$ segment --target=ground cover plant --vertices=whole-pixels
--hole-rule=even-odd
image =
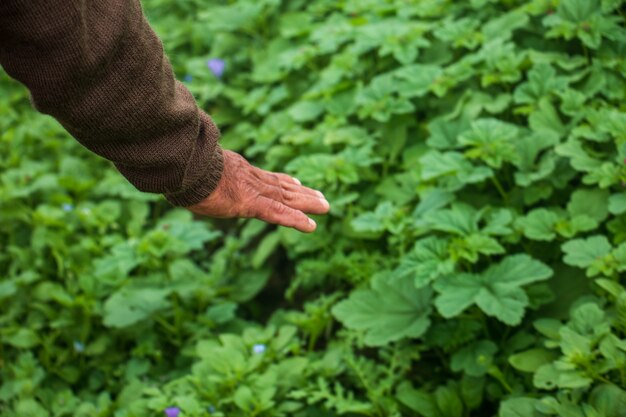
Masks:
[[[311,236],[253,221],[195,221],[190,213],[132,189],[110,165],[80,148],[54,121],[31,110],[25,90],[0,74],[0,415],[8,417],[270,416],[577,417],[626,416],[626,35],[622,0],[345,0],[237,0],[226,2],[199,0],[145,0],[146,11],[165,44],[178,74],[223,130],[222,146],[239,151],[265,169],[284,171],[325,192],[333,208]]]

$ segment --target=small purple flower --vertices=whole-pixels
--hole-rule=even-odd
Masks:
[[[178,417],[178,416],[180,413],[180,408],[176,407],[169,407],[164,410],[166,417]]]
[[[184,76],[183,80],[188,83],[192,82],[193,80],[193,76],[188,74]]]
[[[221,78],[225,70],[226,64],[224,60],[217,58],[212,58],[207,61],[207,66],[210,71],[218,78]]]
[[[66,203],[62,205],[62,209],[67,212],[73,211],[74,207],[72,204]]]
[[[84,352],[85,348],[84,344],[79,341],[75,340],[73,344],[73,349],[74,347],[75,352],[80,353]]]
[[[263,354],[266,350],[266,345],[262,344],[255,344],[253,347],[253,352],[256,354]]]

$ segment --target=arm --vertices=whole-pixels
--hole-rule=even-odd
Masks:
[[[138,0],[3,0],[0,4],[0,63],[8,73],[29,88],[34,106],[41,112],[53,116],[85,147],[111,161],[130,182],[142,191],[162,193],[175,205],[187,206],[200,202],[215,189],[223,171],[222,153],[217,143],[219,131],[209,117],[198,108],[193,97],[185,87],[175,80],[170,63],[164,54],[162,44],[145,19]]]
[[[29,88],[34,106],[41,112],[53,116],[85,147],[111,161],[130,182],[142,191],[161,193],[173,204],[186,207],[195,213],[213,217],[251,217],[309,232],[315,230],[315,224],[305,213],[325,214],[330,207],[319,191],[309,189],[287,175],[271,173],[252,166],[240,155],[220,149],[217,143],[219,131],[208,115],[199,110],[191,93],[174,78],[171,66],[164,54],[162,45],[144,17],[138,0],[0,0],[0,63],[8,73]]]

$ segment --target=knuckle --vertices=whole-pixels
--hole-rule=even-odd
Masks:
[[[275,212],[280,215],[284,215],[284,214],[288,213],[288,208],[284,205],[276,201],[274,201],[271,205],[271,209]]]
[[[282,194],[282,200],[288,203],[293,203],[297,201],[298,199],[297,193],[296,195],[295,193],[288,191],[283,191]]]

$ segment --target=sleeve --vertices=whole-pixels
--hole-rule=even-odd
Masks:
[[[57,119],[72,136],[88,149],[113,162],[119,171],[138,189],[145,192],[162,193],[173,205],[186,206],[199,202],[213,191],[220,179],[223,169],[222,152],[218,144],[219,131],[209,116],[199,109],[191,93],[175,77],[160,41],[144,17],[139,0],[0,0],[0,63],[8,74],[22,83],[30,90],[32,103],[36,109]]]

